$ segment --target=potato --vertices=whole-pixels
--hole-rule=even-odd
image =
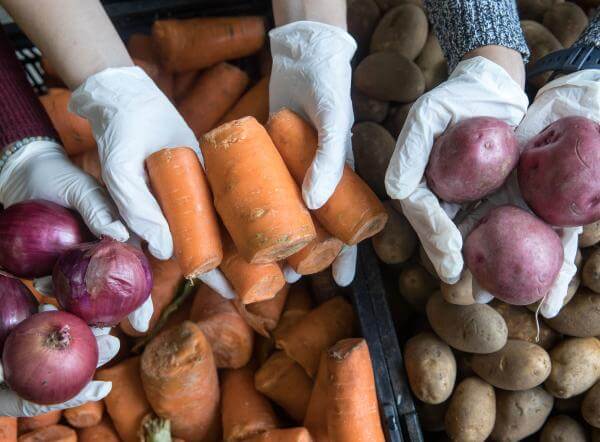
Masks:
[[[441,292],[446,302],[458,305],[470,305],[474,303],[472,287],[472,274],[468,271],[463,272],[459,281],[454,284],[448,284],[444,282],[440,283]]]
[[[518,180],[522,196],[534,212],[545,221],[554,226],[577,226],[589,224],[600,220],[600,155],[598,147],[600,143],[600,124],[587,118],[575,116],[562,118],[549,125],[541,132],[526,143],[518,164]]]
[[[517,0],[517,6],[520,18],[523,20],[533,20],[541,22],[545,13],[553,4],[557,3],[561,3],[565,0],[556,1],[558,0]]]
[[[463,248],[466,264],[480,286],[502,301],[515,305],[526,305],[534,302],[546,295],[557,277],[563,262],[563,248],[560,238],[552,228],[526,211],[511,205],[497,207],[491,210],[468,235]]]
[[[544,323],[539,321],[539,343],[538,340],[538,325],[534,314],[524,307],[518,306],[514,306],[495,300],[489,304],[505,319],[508,330],[508,339],[516,339],[536,344],[547,350],[551,348],[558,339],[557,333]]]
[[[419,67],[413,62],[400,54],[393,52],[378,52],[365,57],[358,65],[354,73],[354,83],[356,88],[369,97],[385,101],[395,101],[403,103],[411,102],[423,94],[425,87],[425,79]]]
[[[588,258],[583,267],[582,274],[582,280],[584,285],[596,293],[600,293],[600,248],[594,250]]]
[[[581,407],[581,412],[583,417],[587,423],[596,428],[600,428],[600,382],[596,382],[596,383],[585,395]]]
[[[586,225],[583,227],[583,231],[579,237],[579,247],[589,247],[594,245],[600,242],[600,221]]]
[[[416,63],[421,69],[425,78],[426,90],[429,91],[447,79],[448,75],[448,66],[444,54],[436,37],[431,31],[425,44],[425,45],[415,61]]]
[[[444,402],[440,404],[428,404],[418,401],[414,401],[421,426],[422,429],[429,432],[436,432],[443,431],[445,427],[444,421],[447,410],[448,409],[449,401]]]
[[[407,4],[413,4],[423,8],[423,4],[422,0],[376,0],[377,4],[378,4],[382,11],[387,11],[392,8],[400,5]]]
[[[378,123],[383,122],[388,113],[389,107],[389,103],[386,101],[382,101],[370,98],[355,90],[352,94],[352,98],[355,121],[357,122],[366,121],[372,121]]]
[[[389,201],[384,201],[384,205],[388,214],[388,220],[383,230],[372,238],[372,243],[375,251],[380,260],[387,264],[400,264],[406,262],[413,254],[417,246],[417,238],[416,234],[407,220],[404,215],[395,210]]]
[[[376,27],[371,38],[370,47],[370,53],[390,51],[399,53],[410,60],[414,60],[423,48],[426,42],[428,34],[428,23],[427,18],[424,12],[420,7],[410,4],[404,4],[396,7],[386,12]]]
[[[580,288],[571,301],[563,307],[559,314],[555,317],[550,319],[546,319],[546,323],[553,329],[558,332],[569,336],[580,337],[600,336],[600,295],[597,294],[586,288]]]
[[[381,12],[375,0],[347,0],[347,25],[348,31],[355,39],[358,45],[357,58],[361,59],[363,55],[368,52],[368,48],[371,36],[381,16]]]
[[[403,127],[413,102],[397,105],[393,105],[391,106],[386,119],[383,124],[393,137],[397,138],[399,134]]]
[[[395,141],[386,129],[378,124],[373,122],[364,122],[354,125],[352,132],[352,144],[357,171],[362,178],[377,195],[381,199],[387,198],[384,181],[386,171],[395,147]]]
[[[564,340],[555,346],[550,352],[552,367],[550,375],[545,383],[545,389],[555,397],[560,398],[567,398],[575,396],[584,392],[593,386],[600,376],[600,341],[594,337],[588,338],[572,338]]]
[[[588,19],[584,11],[577,5],[571,2],[555,4],[545,12],[542,23],[559,41],[565,47],[569,47],[576,41],[580,34],[584,31],[588,24]]]
[[[425,173],[428,186],[438,197],[447,202],[462,203],[479,200],[498,189],[504,182],[519,160],[520,150],[512,127],[498,119],[490,117],[476,117],[463,120],[449,127],[435,140]]]
[[[531,389],[543,383],[550,374],[551,366],[549,354],[541,347],[525,341],[509,339],[504,347],[495,353],[480,355],[473,355],[471,359],[471,367],[476,374],[495,387],[510,391]]]
[[[585,442],[587,439],[584,427],[574,419],[566,415],[557,415],[548,419],[541,432],[539,442]]]
[[[419,311],[425,311],[425,307],[432,294],[438,287],[437,281],[420,265],[416,264],[404,268],[400,273],[399,278],[399,292],[405,300]]]
[[[449,398],[453,390],[457,371],[456,361],[450,347],[432,333],[426,332],[412,337],[406,343],[404,351],[404,358],[407,375],[411,389],[416,397],[425,403],[432,404],[440,404]]]
[[[475,441],[485,441],[492,431],[494,424],[496,413],[496,402],[495,393],[493,387],[479,378],[471,377],[464,380],[457,386],[449,404],[445,419],[445,426],[447,434],[454,440]]]
[[[531,53],[529,64],[531,67],[540,59],[550,53],[564,48],[554,35],[546,28],[541,24],[537,22],[528,20],[522,20],[521,25],[526,41]],[[529,81],[537,88],[541,88],[552,74],[549,72],[538,76]]]
[[[553,397],[540,387],[535,388],[523,391],[512,391],[496,390],[496,420],[491,436],[492,440],[507,441],[515,441],[520,440],[538,431],[542,426],[546,420],[552,409],[553,401]]]
[[[459,306],[448,303],[444,300],[440,292],[436,292],[429,300],[426,307],[426,313],[432,328],[439,337],[452,347],[465,352],[486,354],[500,350],[507,342],[507,329],[506,324],[500,315],[490,306],[483,304],[474,304],[466,306]]]

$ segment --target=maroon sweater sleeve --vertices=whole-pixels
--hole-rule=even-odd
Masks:
[[[0,154],[7,145],[24,138],[36,136],[45,136],[59,139],[49,118],[28,81],[24,70],[16,56],[15,52],[0,24]]]

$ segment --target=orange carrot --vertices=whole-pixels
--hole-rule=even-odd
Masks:
[[[68,111],[68,105],[71,95],[70,90],[59,88],[51,88],[46,95],[41,96],[40,100],[60,137],[64,148],[68,155],[73,155],[90,150],[96,149],[96,144],[90,124],[87,120],[73,113]]]
[[[107,410],[121,439],[125,442],[138,442],[138,432],[142,420],[151,410],[143,389],[140,377],[140,357],[135,357],[126,360],[110,368],[96,371],[96,380],[112,382],[112,389],[108,396],[104,399]]]
[[[160,62],[154,46],[152,36],[143,34],[138,33],[131,35],[127,43],[127,49],[131,57],[158,65]]]
[[[180,325],[163,331],[147,345],[142,356],[141,367],[142,382],[148,400],[159,417],[170,420],[173,435],[184,439],[189,442],[204,441],[213,441],[217,439],[219,428],[219,385],[214,358],[208,341],[199,327],[192,322],[186,321]]]
[[[175,72],[183,72],[201,69],[223,61],[240,58],[251,54],[259,50],[265,42],[265,24],[262,17],[223,17],[221,18],[198,18],[183,20],[159,20],[154,23],[152,31],[152,36],[162,62],[166,69]]]
[[[78,428],[84,428],[98,425],[102,419],[104,412],[104,404],[101,400],[94,402],[88,402],[84,404],[64,411],[64,416],[69,424],[73,427]]]
[[[284,409],[289,416],[297,422],[302,422],[304,418],[306,411],[312,388],[312,382],[303,369],[283,352],[279,351],[271,356],[260,368],[255,375],[255,386],[257,390],[272,400]]]
[[[327,411],[328,433],[331,441],[342,442],[376,442],[385,440],[381,424],[376,393],[374,377],[368,346],[364,339],[346,339],[339,342],[328,350],[327,359],[327,367],[329,383],[328,388],[329,396]]]
[[[17,418],[9,416],[0,416],[0,442],[17,442]]]
[[[268,400],[255,389],[254,382],[254,372],[249,366],[235,370],[225,370],[222,375],[222,406],[223,440],[227,442],[233,442],[242,441],[253,435],[272,429],[277,428],[278,420]]]
[[[191,89],[195,83],[199,75],[198,71],[183,72],[185,73],[175,74],[173,82],[173,97],[176,103],[179,103],[182,98],[189,93]]]
[[[247,364],[252,355],[253,343],[254,336],[253,331],[240,315],[231,301],[223,297],[206,285],[202,284],[198,289],[195,296],[190,315],[190,320],[196,323],[204,334],[212,349],[216,366],[220,368],[240,368]]]
[[[263,77],[239,99],[239,100],[226,114],[219,123],[224,123],[248,116],[253,116],[260,124],[265,124],[269,116],[269,77]]]
[[[78,430],[78,442],[120,442],[120,439],[111,421],[107,417],[98,424],[94,426],[85,428]]]
[[[275,347],[273,339],[264,336],[260,334],[256,334],[255,338],[254,347],[253,358],[258,365],[262,365],[271,355],[274,351]]]
[[[198,138],[216,126],[229,109],[233,106],[243,93],[249,83],[249,77],[245,72],[230,64],[222,62],[202,72],[188,93],[178,101],[178,109],[185,120]]]
[[[18,442],[77,442],[77,434],[73,429],[63,425],[52,425],[50,426],[44,427],[22,435],[18,437]]]
[[[175,255],[185,277],[191,279],[216,268],[222,260],[222,247],[216,214],[213,207],[211,194],[200,162],[196,154],[190,147],[164,148],[146,158],[146,164],[150,178],[152,188],[167,219],[174,240]]]
[[[321,354],[317,376],[312,390],[306,413],[304,420],[304,425],[309,431],[315,440],[315,442],[329,442],[327,423],[328,397],[328,382],[327,359],[327,354],[324,350]]]
[[[175,260],[159,260],[155,258],[147,252],[146,255],[149,261],[153,277],[153,287],[151,292],[151,296],[154,310],[149,325],[149,332],[153,329],[160,317],[163,311],[168,307],[175,297],[179,286],[183,278],[179,265]],[[141,336],[148,333],[140,333],[132,327],[128,319],[124,319],[121,323],[120,326],[124,333],[130,336]]]
[[[298,428],[276,429],[267,431],[245,440],[245,442],[313,442],[314,440],[308,430],[302,427],[296,427]]]
[[[273,336],[276,340],[289,328],[296,323],[310,311],[311,307],[311,297],[304,283],[302,281],[291,285],[283,311],[276,327],[273,331]]]
[[[43,304],[51,304],[58,308],[59,306],[55,298],[54,297],[46,296],[42,294],[35,288],[33,280],[21,279],[20,280],[31,292],[36,299],[38,303]]]
[[[312,379],[315,375],[318,367],[321,352],[341,339],[351,337],[354,331],[355,323],[355,316],[351,305],[343,297],[335,297],[313,310],[288,329],[281,333],[276,342],[277,347],[284,350],[289,357],[299,363]]]
[[[275,263],[259,264],[250,264],[240,255],[227,232],[222,232],[223,250],[223,258],[220,268],[229,281],[232,285],[238,298],[243,304],[247,304],[267,300],[272,298],[282,289],[285,284],[284,276],[279,265]]]
[[[317,235],[315,239],[302,249],[293,255],[287,258],[287,263],[298,273],[302,275],[307,275],[317,273],[329,267],[342,249],[343,243],[338,239],[329,234],[314,218],[313,221]]]
[[[265,337],[269,338],[271,332],[277,326],[286,301],[289,287],[286,283],[273,299],[249,304],[243,304],[237,297],[234,301],[235,305],[243,318],[255,331]]]
[[[333,194],[324,206],[314,212],[316,217],[327,231],[347,244],[352,245],[372,236],[382,230],[388,218],[385,208],[370,188],[349,167],[345,166],[343,175]],[[314,128],[302,118],[288,109],[282,109],[271,116],[267,125],[267,129],[272,139],[296,181],[300,185],[303,181],[317,150],[317,134]]]
[[[303,203],[298,186],[294,182],[281,158],[263,126],[252,117],[246,117],[220,126],[204,136],[201,141],[201,146],[204,157],[207,175],[213,191],[216,207],[239,252],[250,263],[266,263],[282,260],[295,253],[315,238],[316,234],[310,215]]]
[[[100,166],[99,154],[97,149],[93,149],[74,155],[70,156],[70,160],[77,166],[85,172],[92,176],[100,183],[104,185],[102,178],[101,165]]]
[[[37,416],[27,417],[22,417],[18,419],[18,430],[19,434],[30,432],[37,429],[56,424],[61,420],[62,416],[62,410],[55,410]]]

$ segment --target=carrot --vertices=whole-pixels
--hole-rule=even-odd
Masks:
[[[323,207],[314,211],[316,217],[327,231],[347,244],[352,245],[372,236],[382,230],[387,221],[388,216],[384,207],[371,189],[349,167],[345,165],[343,175],[333,194]],[[283,158],[295,180],[301,185],[317,150],[317,134],[313,127],[302,118],[288,109],[282,109],[271,116],[267,125],[267,129],[273,141]]]
[[[291,285],[283,311],[276,327],[272,332],[274,339],[278,339],[281,335],[283,333],[307,314],[308,314],[311,308],[311,297],[304,283],[302,281]]]
[[[96,149],[96,144],[90,124],[87,120],[73,113],[68,110],[68,104],[72,94],[69,90],[61,88],[51,88],[46,95],[41,96],[40,100],[60,137],[64,148],[68,155],[73,155],[90,150]]]
[[[59,307],[58,303],[55,298],[50,296],[46,296],[41,293],[35,288],[33,280],[23,279],[19,279],[31,292],[36,299],[39,304],[51,304],[58,308]]]
[[[248,116],[253,116],[260,124],[265,124],[269,116],[269,77],[263,77],[239,99],[239,100],[225,115],[219,123],[224,123]]]
[[[120,439],[110,419],[104,418],[100,423],[94,426],[80,429],[77,431],[78,435],[78,442],[120,442]]]
[[[328,388],[329,405],[327,411],[328,432],[330,440],[336,442],[376,442],[385,440],[382,429],[377,400],[374,377],[368,346],[364,339],[346,339],[339,342],[329,349],[327,355],[327,367],[329,383]]]
[[[74,155],[70,156],[70,160],[77,166],[85,172],[92,176],[99,182],[104,185],[102,177],[101,164],[100,166],[99,154],[97,149],[93,149]]]
[[[143,386],[148,400],[159,417],[170,420],[173,436],[182,438],[189,442],[202,441],[212,441],[217,439],[219,427],[219,386],[214,358],[208,341],[199,327],[192,322],[186,321],[180,325],[166,330],[153,339],[145,348],[141,361],[141,374]]]
[[[112,382],[112,390],[104,400],[107,410],[121,439],[125,442],[138,442],[138,432],[142,420],[151,410],[143,389],[140,377],[140,357],[134,357],[126,360],[110,368],[96,371],[96,380]]]
[[[127,43],[127,49],[131,57],[158,65],[160,63],[157,52],[154,47],[152,36],[139,33],[136,33],[131,35]]]
[[[9,416],[0,416],[0,442],[17,442],[17,418]]]
[[[253,435],[272,429],[277,428],[278,420],[267,398],[258,392],[254,385],[254,372],[249,366],[234,370],[225,370],[222,375],[222,405],[223,441],[232,442],[242,441]]]
[[[60,410],[55,410],[37,416],[27,417],[22,417],[18,419],[18,430],[19,434],[22,434],[48,426],[56,424],[61,420],[63,412]]]
[[[230,64],[223,62],[212,67],[202,72],[190,90],[178,101],[178,109],[185,120],[194,132],[196,136],[200,137],[216,126],[229,109],[233,106],[243,93],[249,83],[249,77],[245,72]]]
[[[250,263],[266,263],[282,260],[293,254],[305,246],[317,236],[309,213],[303,203],[299,190],[263,126],[252,117],[246,117],[220,126],[204,136],[201,141],[207,174],[214,196],[216,208],[241,255]]]
[[[282,332],[276,342],[277,347],[284,350],[289,357],[299,363],[306,371],[311,378],[315,376],[318,366],[321,352],[342,339],[352,336],[355,326],[355,315],[351,305],[343,297],[335,297],[316,308],[302,318],[298,322]]]
[[[183,278],[179,265],[176,260],[159,260],[155,258],[150,254],[146,253],[151,268],[153,279],[153,287],[151,292],[151,296],[154,310],[149,325],[149,331],[152,330],[160,318],[162,313],[171,303],[177,294],[177,290]],[[141,336],[148,333],[140,333],[132,327],[128,319],[125,319],[121,322],[120,327],[124,333],[130,336]]]
[[[183,72],[201,69],[228,60],[244,57],[258,51],[263,45],[265,41],[265,24],[262,17],[223,17],[219,18],[198,18],[183,20],[159,20],[154,23],[152,31],[152,37],[164,67],[173,72]]]
[[[185,73],[175,74],[173,82],[173,98],[177,104],[191,89],[195,83],[199,75],[198,71],[183,72]]]
[[[212,349],[216,366],[220,368],[240,368],[247,364],[252,355],[254,333],[238,312],[231,301],[222,297],[208,286],[203,284],[198,289],[195,295],[190,315],[190,320],[196,323],[204,334]]]
[[[256,334],[255,339],[254,346],[253,359],[258,365],[262,365],[270,356],[273,352],[275,348],[273,339],[264,336],[260,334]]]
[[[319,305],[337,296],[342,295],[344,291],[338,286],[333,277],[331,269],[326,269],[326,270],[313,274],[308,277],[309,284],[311,291],[313,300]]]
[[[287,263],[298,273],[302,275],[307,275],[317,273],[329,267],[335,259],[343,247],[343,243],[338,239],[329,234],[314,218],[313,220],[317,235],[315,239],[302,249],[293,255],[287,258]]]
[[[272,355],[260,368],[255,375],[255,386],[257,390],[272,400],[284,409],[289,416],[297,422],[302,422],[304,418],[312,388],[312,382],[300,365],[299,365],[287,356],[284,352],[278,351]]]
[[[241,315],[250,326],[258,333],[265,337],[269,338],[271,332],[277,326],[286,301],[289,287],[286,283],[273,299],[249,304],[243,304],[239,299],[235,298],[234,303]]]
[[[78,428],[84,428],[94,426],[100,423],[104,413],[104,405],[103,401],[98,401],[94,402],[88,402],[84,404],[64,411],[64,416],[69,424],[73,427]]]
[[[313,442],[314,440],[307,429],[302,427],[298,427],[296,428],[278,429],[270,430],[247,439],[245,442]]]
[[[216,268],[222,260],[222,248],[218,223],[212,203],[211,194],[200,162],[196,154],[190,147],[164,148],[149,156],[146,162],[152,188],[167,219],[173,238],[176,258],[185,277],[191,279]]]
[[[267,300],[272,298],[282,289],[285,284],[284,276],[279,265],[275,263],[259,264],[250,264],[239,254],[231,238],[227,232],[222,232],[223,250],[223,259],[220,266],[221,270],[232,285],[238,298],[243,304],[247,304]]]
[[[315,442],[329,442],[327,423],[328,397],[328,382],[327,359],[327,354],[324,350],[321,354],[317,376],[312,390],[306,413],[304,420],[304,425],[309,431],[315,440]]]
[[[44,427],[22,435],[18,437],[18,442],[77,442],[77,434],[73,429],[63,425],[52,425],[50,426]]]

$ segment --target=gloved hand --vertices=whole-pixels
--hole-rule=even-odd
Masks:
[[[90,77],[73,93],[70,104],[70,110],[89,120],[98,146],[103,180],[121,215],[131,230],[147,242],[150,253],[159,259],[169,259],[173,254],[173,241],[167,222],[156,200],[150,192],[145,166],[145,159],[153,153],[163,148],[185,146],[194,149],[203,163],[198,143],[192,131],[172,104],[143,70],[137,67],[108,68]],[[199,277],[226,298],[235,297],[232,288],[217,269]]]
[[[64,403],[47,406],[39,405],[25,400],[21,398],[13,391],[6,389],[0,389],[0,416],[28,417],[46,413],[50,411],[70,408],[78,406],[88,402],[101,400],[109,394],[112,386],[111,382],[91,381],[78,395]],[[110,360],[118,353],[120,346],[119,339],[108,334],[108,328],[99,329],[91,328],[96,338],[99,352],[98,367],[102,366]],[[38,309],[42,311],[57,310],[51,305],[43,305]],[[0,382],[3,382],[3,373],[1,363],[0,366]]]
[[[277,28],[269,32],[273,64],[270,81],[270,111],[274,112],[285,106],[308,119],[318,131],[318,149],[312,164],[303,180],[302,191],[303,198],[309,210],[320,208],[332,195],[342,175],[345,162],[352,158],[351,131],[354,120],[350,95],[351,77],[351,60],[357,46],[352,37],[342,29],[322,23],[307,21],[298,21]],[[333,265],[333,274],[337,284],[343,286],[348,285],[354,277],[356,261],[356,246],[345,246]],[[290,267],[284,270],[288,283],[300,278]]]
[[[447,283],[456,283],[463,269],[462,240],[461,234],[451,218],[456,214],[456,208],[441,202],[427,186],[424,174],[435,138],[442,134],[448,126],[470,117],[487,116],[498,118],[515,127],[520,123],[527,109],[528,100],[523,90],[502,67],[483,57],[475,57],[459,63],[447,81],[419,98],[412,106],[396,144],[385,178],[386,190],[390,197],[400,201],[404,214],[415,230],[439,277]]]

